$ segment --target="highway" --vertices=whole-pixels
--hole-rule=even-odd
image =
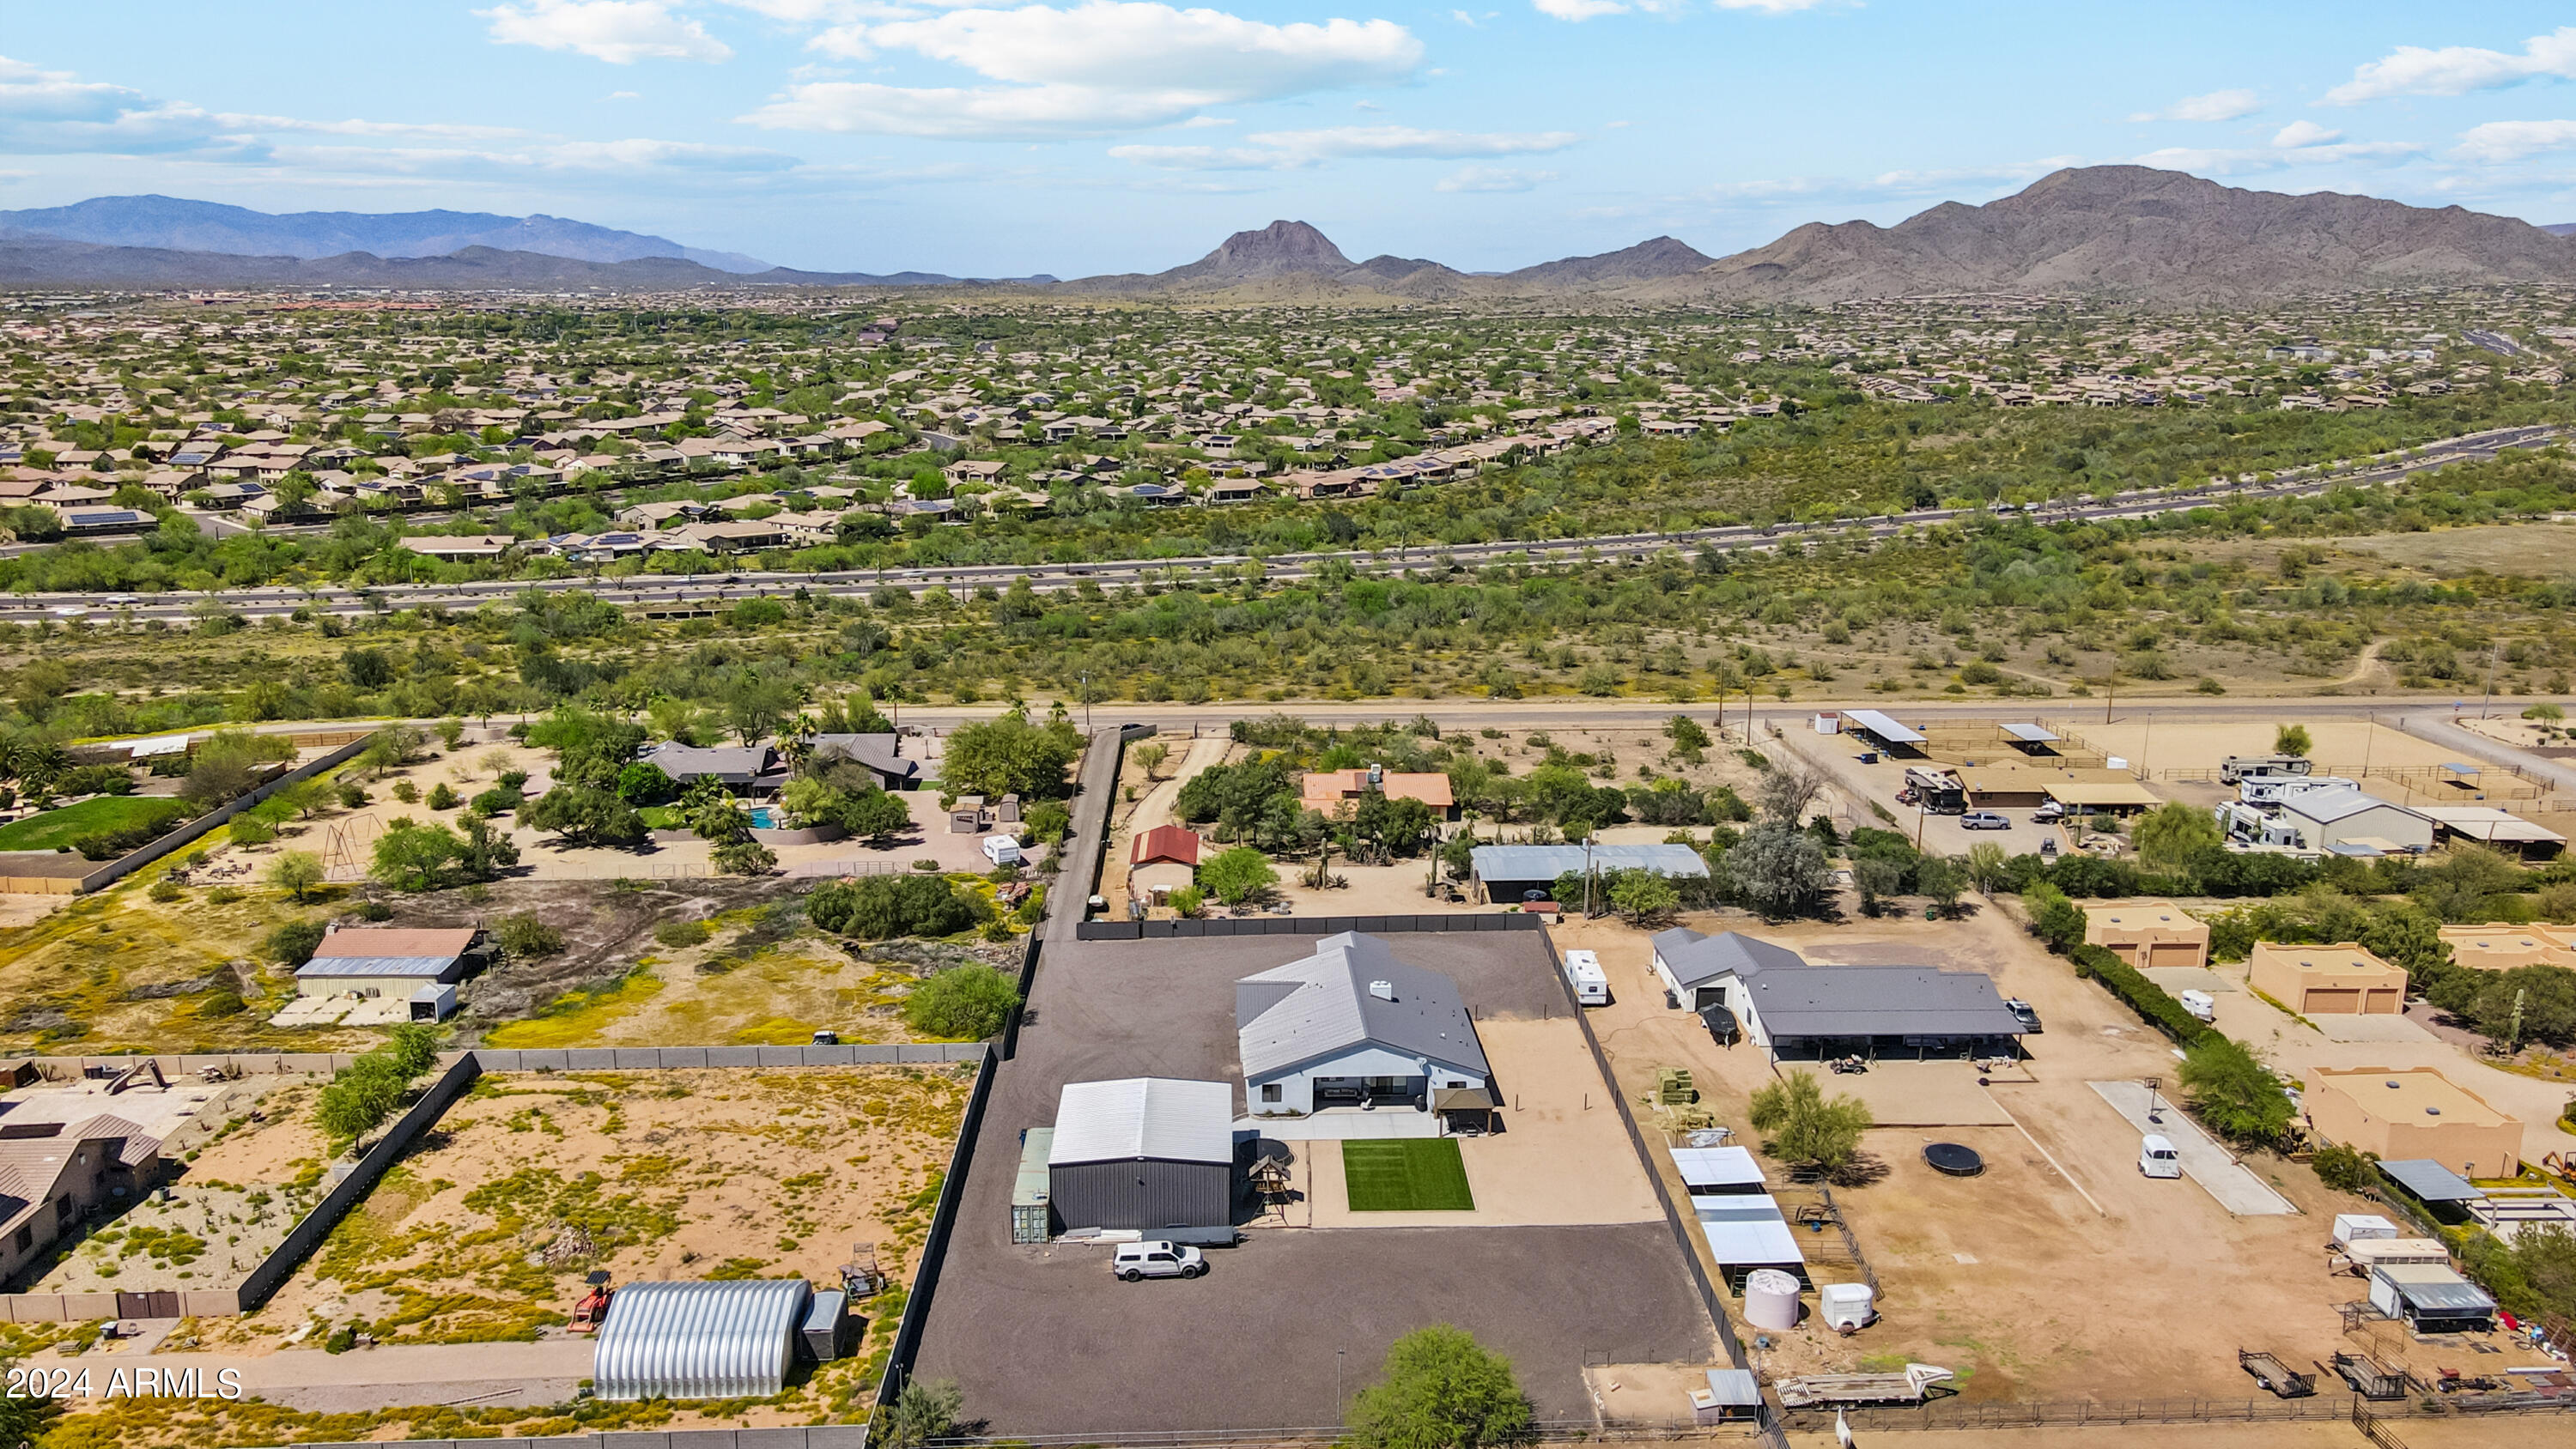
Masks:
[[[0,620],[27,622],[42,619],[184,619],[209,598],[251,619],[306,609],[343,615],[426,606],[467,611],[535,589],[548,592],[582,590],[647,615],[708,612],[748,598],[802,590],[836,596],[862,596],[887,585],[915,593],[936,586],[962,590],[1026,579],[1034,590],[1049,591],[1174,579],[1257,562],[1232,555],[1046,565],[998,564],[813,573],[742,571],[680,576],[593,577],[365,587],[329,585],[251,587],[200,595],[25,592],[0,599]],[[1861,531],[1876,540],[1971,515],[1969,510],[1928,509],[1897,515],[1805,525],[1742,525],[1677,532],[1419,546],[1395,550],[1279,554],[1257,561],[1274,582],[1309,578],[1335,560],[1365,571],[1464,567],[1522,556],[1534,562],[1590,558],[1640,560],[1666,550],[1769,551],[1789,542],[1820,541]],[[2468,434],[2415,450],[2414,457],[2342,470],[2293,473],[2266,485],[2130,491],[2101,502],[2043,506],[2027,513],[2035,521],[2051,524],[2151,517],[2198,508],[2315,494],[2336,486],[2384,486],[2418,473],[2560,439],[2570,430],[2555,426],[2527,426]]]

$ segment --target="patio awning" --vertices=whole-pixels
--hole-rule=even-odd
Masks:
[[[1499,1105],[1488,1087],[1468,1088],[1434,1088],[1431,1095],[1433,1109],[1440,1111],[1463,1110],[1493,1110]]]

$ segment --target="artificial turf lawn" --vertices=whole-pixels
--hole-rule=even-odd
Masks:
[[[188,806],[169,797],[100,796],[0,827],[0,850],[37,851],[69,846],[80,837],[140,824],[172,825],[188,814]]]
[[[1456,1140],[1444,1139],[1346,1140],[1341,1144],[1348,1204],[1351,1211],[1473,1211],[1475,1206]]]

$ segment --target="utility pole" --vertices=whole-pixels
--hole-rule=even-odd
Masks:
[[[1083,702],[1085,710],[1085,722],[1084,731],[1087,736],[1091,733],[1091,691],[1089,687],[1090,672],[1086,670],[1080,673],[1079,677],[1082,687]]]
[[[2484,698],[2482,702],[2480,719],[2485,720],[2488,716],[2494,692],[2495,678],[2500,658],[2501,646],[2500,642],[2490,642],[2490,667],[2487,675]]]

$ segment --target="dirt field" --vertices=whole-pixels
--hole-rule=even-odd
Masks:
[[[486,1075],[258,1314],[211,1328],[210,1346],[230,1352],[298,1343],[316,1323],[367,1322],[384,1342],[453,1342],[530,1338],[564,1318],[589,1270],[606,1269],[618,1280],[796,1275],[831,1284],[854,1242],[875,1241],[881,1264],[902,1278],[919,1243],[972,1079],[955,1068]]]
[[[914,941],[855,946],[814,929],[791,910],[776,906],[725,913],[712,919],[716,934],[696,946],[651,946],[624,976],[556,997],[521,1020],[506,1021],[481,1034],[481,1045],[514,1048],[584,1046],[802,1044],[822,1027],[836,1031],[844,1043],[917,1040],[901,1018],[902,1006],[921,972],[931,967],[972,960],[1015,970],[1015,947],[980,942],[970,946]]]
[[[1816,962],[1921,963],[1990,972],[2002,994],[2030,999],[2046,1022],[2045,1034],[2027,1039],[2030,1080],[1977,1089],[1971,1064],[1953,1063],[1948,1091],[1998,1104],[2017,1125],[1883,1127],[1866,1139],[1878,1180],[1833,1193],[1880,1282],[1882,1322],[1848,1341],[1807,1327],[1782,1336],[1766,1367],[1777,1373],[1857,1369],[1917,1359],[1959,1370],[1963,1395],[1975,1400],[2237,1397],[2246,1387],[2233,1350],[2260,1345],[2302,1364],[2342,1344],[2335,1305],[2359,1296],[2357,1280],[2328,1278],[2321,1249],[2331,1214],[2369,1206],[2323,1189],[2307,1168],[2260,1156],[2247,1164],[2299,1206],[2302,1216],[2235,1219],[2189,1181],[2148,1181],[2135,1172],[2136,1135],[2085,1085],[2092,1080],[2174,1075],[2170,1048],[2109,996],[2036,947],[2002,911],[1989,907],[1964,922],[1767,927],[1740,917],[1691,919],[1697,930],[1736,929],[1798,949]],[[1715,1119],[1745,1132],[1747,1098],[1775,1075],[1754,1047],[1718,1048],[1694,1017],[1662,1007],[1643,934],[1610,923],[1572,920],[1555,931],[1558,946],[1598,950],[1617,1000],[1591,1018],[1632,1101],[1664,1066],[1690,1066]],[[1988,1170],[1973,1180],[1941,1177],[1922,1165],[1920,1149],[1932,1140],[1963,1142],[1985,1154]],[[1818,1282],[1858,1280],[1851,1268],[1817,1267]]]
[[[2517,523],[2319,540],[2324,546],[2348,553],[2368,555],[2394,564],[2423,568],[2444,576],[2478,572],[2500,575],[2547,577],[2563,573],[2571,553],[2576,551],[2576,525]]]

